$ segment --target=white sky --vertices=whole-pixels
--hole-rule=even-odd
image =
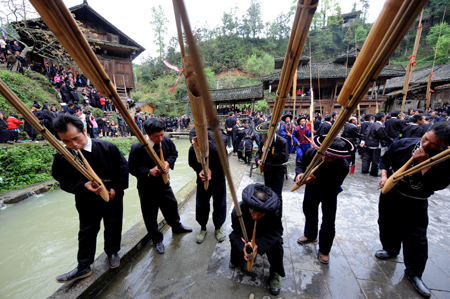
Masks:
[[[153,32],[150,24],[151,8],[161,5],[169,22],[167,44],[170,37],[176,36],[176,29],[172,1],[168,0],[128,0],[122,1],[100,0],[88,0],[88,4],[101,15],[122,31],[144,47],[147,50],[141,54],[133,62],[138,63],[150,55],[156,57],[156,48],[153,44]],[[231,8],[238,7],[238,16],[243,15],[250,4],[250,0],[243,0],[239,1],[233,0],[226,1],[222,0],[185,0],[185,4],[187,9],[192,27],[201,26],[207,21],[209,28],[213,28],[221,23],[223,12],[229,12]],[[282,12],[286,13],[295,0],[260,0],[263,22],[271,22]],[[369,0],[370,4],[368,19],[369,22],[374,22],[378,15],[385,1],[383,0]],[[342,13],[347,13],[351,11],[354,0],[338,0],[342,9]],[[63,0],[68,7],[74,6],[82,3],[82,0]]]

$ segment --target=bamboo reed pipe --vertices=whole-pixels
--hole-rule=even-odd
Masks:
[[[306,181],[307,179],[308,178],[315,173],[320,166],[325,162],[323,161],[318,165],[307,175],[304,174],[300,180],[300,183],[302,183]],[[302,186],[295,183],[293,187],[291,188],[291,192],[293,192],[300,188]]]
[[[82,153],[81,150],[78,150],[78,153],[82,159],[83,163],[85,164],[86,168],[90,174],[91,174],[95,181],[101,182],[101,180],[92,168]],[[109,193],[105,186],[103,186],[100,196],[107,202],[109,201]]]
[[[253,258],[247,262],[247,270],[250,272],[252,268],[253,264],[256,260],[257,255],[255,254],[254,253],[255,244],[256,244],[255,240],[256,236],[256,231],[257,221],[255,220],[253,232],[251,243],[251,247],[253,251],[252,254],[253,254],[255,255],[251,257]]]
[[[110,97],[117,109],[121,114],[133,133],[138,139],[157,166],[163,171],[164,166],[147,140],[129,113],[117,92],[115,87],[101,65],[75,21],[69,10],[61,0],[51,0],[47,1],[39,0],[31,0],[32,5],[34,6],[46,24],[83,72],[101,93]]]
[[[39,120],[36,117],[14,93],[6,84],[3,80],[0,79],[0,94],[5,98],[7,102],[17,110],[31,125],[74,167],[84,176],[90,181],[92,181],[95,187],[103,185],[101,180],[96,175],[97,179],[91,174],[95,174],[95,172],[90,172],[67,150],[45,127],[41,125]],[[109,201],[109,195],[105,197],[102,193],[102,197],[105,201]],[[107,192],[106,188],[103,189]]]
[[[308,168],[313,168],[318,162],[323,154],[338,134],[372,84],[376,79],[388,60],[399,44],[417,16],[426,4],[427,0],[387,0],[377,20],[372,28],[356,61],[347,78],[337,99],[338,103],[342,105],[341,113],[323,142],[317,153],[312,160]]]
[[[224,146],[219,146],[223,144],[223,143],[219,129],[219,121],[217,114],[210,96],[209,90],[201,61],[200,53],[191,29],[185,6],[183,0],[173,0],[175,11],[179,13],[185,33],[186,40],[189,47],[189,55],[193,58],[195,73],[196,73],[199,85],[199,92],[202,96],[203,105],[206,113],[208,122],[214,135],[214,138],[219,156],[229,187],[235,207],[236,214],[239,219],[245,242],[248,242],[248,237],[242,217],[242,212],[239,203],[237,199],[236,192],[229,167],[227,154]]]
[[[277,92],[276,101],[271,120],[265,150],[262,156],[262,164],[264,164],[269,150],[270,150],[270,144],[274,138],[274,135],[283,110],[285,106],[289,91],[291,88],[293,80],[304,46],[312,19],[318,4],[318,0],[299,0],[297,4],[297,8],[291,33],[280,78],[279,84]]]

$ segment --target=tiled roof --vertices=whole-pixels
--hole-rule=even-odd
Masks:
[[[253,99],[258,100],[264,98],[264,92],[263,85],[253,85],[255,86],[250,86],[238,88],[228,89],[216,89],[210,90],[211,97],[213,101],[241,100],[249,100]],[[187,95],[180,101],[188,101],[188,97]]]
[[[275,69],[282,69],[284,62],[285,57],[284,56],[282,57],[278,57],[274,59],[275,63]],[[304,64],[309,62],[310,61],[310,57],[308,56],[301,56],[299,63],[300,64]]]
[[[345,65],[334,63],[335,62],[315,63],[313,62],[311,66],[312,68],[312,78],[343,78],[347,77],[351,69],[350,65],[346,71]],[[398,65],[386,65],[382,71],[379,76],[381,77],[386,76],[402,76],[406,73],[403,67]],[[297,79],[310,79],[310,63],[302,66],[298,71]],[[281,72],[270,74],[270,75],[261,77],[261,81],[271,80],[279,80],[280,78]]]
[[[431,71],[431,66],[423,69],[412,72],[410,81],[409,85],[427,84],[429,75]],[[450,81],[450,63],[443,65],[436,65],[434,69],[434,73],[435,77],[432,78],[432,82]],[[392,89],[403,88],[405,76],[401,76],[387,80],[386,85],[386,89]]]

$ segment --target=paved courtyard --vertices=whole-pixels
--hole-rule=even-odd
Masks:
[[[321,264],[317,258],[317,243],[302,246],[297,243],[297,238],[303,235],[304,217],[302,210],[304,187],[293,193],[289,192],[293,184],[294,167],[288,167],[289,179],[285,182],[283,194],[284,258],[286,277],[281,279],[282,287],[280,296],[272,296],[267,289],[269,267],[266,257],[259,257],[250,273],[242,269],[232,269],[228,267],[230,248],[229,240],[219,243],[214,239],[214,227],[210,218],[206,240],[201,245],[194,242],[200,226],[195,222],[195,195],[188,200],[181,211],[182,223],[195,229],[193,233],[173,236],[170,229],[164,228],[165,254],[161,255],[156,253],[151,242],[136,256],[133,262],[125,266],[114,280],[106,286],[99,297],[104,298],[248,298],[252,293],[257,298],[421,298],[403,276],[404,266],[401,253],[396,260],[382,261],[374,258],[374,252],[381,248],[378,236],[377,209],[379,190],[377,190],[378,178],[360,174],[360,161],[357,157],[358,166],[355,175],[346,177],[343,187],[344,191],[338,196],[338,205],[336,225],[336,237],[330,255],[331,259],[328,265]],[[450,298],[450,194],[450,188],[431,196],[429,207],[430,224],[428,229],[429,249],[429,258],[423,278],[426,285],[432,290],[433,298]],[[256,171],[249,177],[250,168],[230,155],[230,164],[239,198],[242,191],[248,184],[258,182],[263,183],[263,177]],[[223,228],[227,236],[231,231],[231,223],[229,215]],[[228,216],[233,206],[231,197],[228,193]]]

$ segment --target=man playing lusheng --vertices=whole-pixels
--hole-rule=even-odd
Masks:
[[[246,230],[250,237],[253,231],[255,221],[257,221],[254,253],[262,255],[266,253],[270,266],[270,279],[269,284],[270,292],[274,295],[278,295],[280,291],[280,278],[285,276],[283,261],[283,228],[281,220],[281,202],[278,197],[269,187],[256,183],[247,186],[243,191],[240,206]],[[244,263],[248,258],[247,254],[244,248],[243,233],[234,208],[231,215],[232,221],[232,231],[230,235],[231,251],[230,268],[234,268]]]
[[[224,241],[226,236],[222,231],[221,228],[226,218],[226,186],[225,177],[217,150],[216,144],[212,135],[212,132],[208,130],[209,154],[209,170],[207,175],[205,175],[201,164],[198,162],[194,148],[194,145],[190,146],[188,160],[189,164],[197,173],[196,211],[196,219],[201,227],[200,231],[196,238],[196,243],[203,243],[207,233],[206,226],[208,221],[210,209],[210,199],[213,198],[213,212],[212,217],[215,228],[215,237],[220,242]],[[209,181],[209,185],[207,190],[205,190],[204,183],[205,181]],[[227,144],[220,144],[217,146],[224,146]],[[192,139],[193,145],[196,141]]]
[[[378,221],[381,241],[383,249],[376,252],[375,256],[380,259],[394,258],[399,254],[402,244],[405,268],[405,275],[421,295],[427,297],[431,296],[429,289],[424,285],[421,278],[425,268],[428,255],[427,231],[428,221],[428,199],[435,191],[445,189],[450,183],[450,159],[440,163],[400,180],[387,194],[380,194],[379,209],[379,217]],[[393,144],[381,158],[380,167],[382,175],[379,186],[383,187],[388,177],[388,172],[393,173],[403,166],[413,156],[414,160],[410,167],[414,166],[441,152],[450,145],[450,122],[437,122],[420,138],[405,138]]]
[[[159,208],[160,209],[166,221],[172,228],[173,233],[181,233],[192,232],[191,228],[185,227],[181,224],[178,209],[178,204],[169,181],[166,185],[162,177],[163,172],[158,168],[149,155],[142,144],[137,143],[132,146],[129,156],[129,169],[130,173],[137,178],[137,187],[139,194],[144,222],[157,251],[161,254],[165,253],[165,248],[163,244],[163,235],[158,229],[157,217]],[[175,145],[170,139],[164,136],[165,130],[165,125],[163,121],[156,118],[151,118],[144,123],[144,128],[149,138],[149,143],[154,149],[159,158],[161,147],[165,161],[164,173],[168,173],[169,168],[173,169],[178,155]]]
[[[337,206],[337,196],[342,190],[341,186],[349,171],[349,165],[346,159],[350,158],[351,154],[354,150],[353,144],[349,141],[340,137],[336,137],[322,157],[323,163],[314,174],[309,177],[303,184],[306,184],[305,193],[303,204],[303,210],[305,217],[304,235],[298,239],[298,244],[305,244],[317,241],[319,235],[319,250],[318,257],[320,261],[325,264],[329,263],[330,258],[329,253],[331,249],[335,235],[335,222]],[[297,164],[296,171],[296,184],[301,185],[300,180],[311,161],[325,138],[324,136],[316,135],[313,140],[313,148],[308,149]],[[322,205],[322,224],[318,235],[318,210],[320,202]]]
[[[90,139],[87,135],[83,123],[76,116],[62,115],[53,121],[53,128],[69,150],[80,160],[77,150],[80,150],[97,175],[101,178],[104,185],[96,188],[77,170],[64,158],[58,152],[55,156],[52,168],[52,175],[60,184],[61,189],[67,192],[75,194],[76,207],[79,214],[80,226],[78,237],[79,242],[78,251],[78,266],[73,270],[56,278],[57,282],[66,283],[89,276],[92,272],[90,265],[94,262],[96,247],[96,239],[102,218],[105,229],[104,234],[104,249],[108,257],[109,268],[117,268],[121,262],[118,253],[120,249],[122,227],[124,190],[128,188],[128,173],[127,162],[117,147],[111,143],[106,141]],[[105,186],[109,192],[109,202],[105,202],[99,194]]]

